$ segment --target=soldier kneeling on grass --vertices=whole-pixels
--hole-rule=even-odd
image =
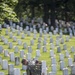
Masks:
[[[29,61],[29,63],[26,59],[22,59],[21,63],[24,65],[32,65],[33,63],[33,61]],[[38,65],[41,64],[41,61],[36,60],[34,63],[34,65]]]
[[[24,65],[28,65],[28,61],[26,59],[22,59],[21,63]]]

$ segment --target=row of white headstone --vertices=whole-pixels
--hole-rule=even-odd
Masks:
[[[20,75],[21,73],[20,74],[20,69],[18,68],[14,68],[14,65],[13,64],[9,64],[9,66],[7,60],[3,60],[2,65],[3,63],[2,68],[3,70],[7,70],[8,68],[8,74],[11,75],[18,75],[16,74]],[[63,71],[63,75],[69,75],[69,72],[67,66],[65,69],[64,65],[63,67],[64,63],[63,61],[60,62],[61,68],[59,69]],[[50,73],[49,71],[49,75],[54,75],[52,74],[56,75],[57,71],[57,67],[55,63],[51,65],[52,69],[52,70]],[[47,75],[47,68],[46,61],[42,61],[42,73],[44,73],[44,75]],[[75,65],[71,65],[71,75],[74,75],[75,73]],[[4,72],[0,72],[0,75],[4,75]],[[23,73],[23,75],[28,75],[25,73]]]
[[[9,64],[8,67],[8,75],[21,75],[20,69],[18,68],[14,68],[14,65],[13,64]],[[0,75],[5,75],[5,73],[4,72],[0,72]],[[24,71],[23,75],[27,75],[26,71],[25,73]],[[4,61],[6,64],[5,60]],[[6,65],[5,64],[5,66],[6,66]],[[5,69],[5,68],[4,67],[4,69]]]
[[[74,34],[75,37],[75,29],[74,31],[75,27],[73,26],[69,27],[67,31],[67,28],[64,28],[64,31],[62,31],[61,27],[60,30],[58,27],[54,30],[53,26],[51,26],[51,32],[52,30],[54,35],[60,32],[62,32],[67,33],[68,31],[71,36]],[[31,31],[32,32],[36,33],[36,25],[32,26],[34,27],[26,26],[25,30],[24,28],[26,34],[27,30],[28,32],[29,36],[30,34]],[[39,32],[41,33],[45,33],[45,35],[48,31],[49,33],[49,27],[46,27],[46,30],[44,25],[43,24],[42,28],[39,28]],[[21,34],[19,33],[23,31],[23,28],[18,25],[14,27],[18,28],[16,29],[20,31],[17,32],[17,35]],[[12,32],[15,32],[15,30],[13,26],[9,27],[9,25],[5,25],[8,27],[6,28],[11,28]],[[8,34],[8,32],[5,33]],[[30,30],[30,32],[29,31],[28,30]],[[72,27],[72,28],[71,29],[71,27]]]
[[[51,55],[51,62],[52,62],[51,68],[52,67],[52,72],[49,73],[55,73],[56,74],[57,71],[56,63],[57,63],[55,58],[54,58],[54,54],[52,53],[52,54],[50,54]],[[68,75],[68,69],[67,68],[63,69],[64,68],[64,61],[63,61],[64,60],[64,56],[62,54],[60,54],[60,68],[61,70],[63,69],[64,71],[63,73],[64,73],[64,75]],[[67,49],[67,46],[66,45],[63,45],[63,49],[66,50],[65,52],[66,52],[66,57],[68,57],[68,66],[71,66],[74,63],[72,62],[72,58],[69,58],[69,54],[68,51],[66,50]],[[46,61],[43,62],[42,64],[42,74],[44,71],[45,75],[47,75],[47,67],[46,67]],[[32,52],[32,50],[31,47],[28,47],[28,49],[29,51],[28,51],[29,53],[27,53],[27,56],[28,58],[26,59],[31,60],[31,52]],[[63,36],[62,32],[61,32],[59,37],[61,38],[59,43],[64,44],[64,39],[62,37]],[[14,53],[13,52],[12,53],[10,53],[10,59],[11,61],[14,61]],[[54,48],[54,45],[53,45],[53,39],[52,38],[50,38],[50,43],[52,44],[50,45],[51,47],[50,47],[52,49]],[[24,51],[23,50],[20,51],[20,55],[23,58],[24,57]],[[40,56],[40,50],[36,50],[36,56],[38,56],[39,57]],[[61,53],[61,49],[60,46],[58,45],[59,47],[57,47],[57,51],[58,53]],[[9,48],[13,48],[13,44],[11,42],[9,43]],[[40,29],[40,37],[42,37],[43,33],[42,29]],[[41,44],[40,43],[37,44],[37,47],[39,49],[41,48]],[[30,34],[31,32],[26,30],[28,36],[30,36]],[[43,46],[43,50],[45,52],[47,51],[45,46]],[[22,29],[20,29],[20,31],[19,30],[17,32],[19,36],[20,32],[22,32]],[[46,36],[44,41],[44,45],[46,44],[45,42],[46,42],[47,38]],[[11,28],[12,32],[15,32],[15,29],[14,28]],[[13,35],[13,33],[10,33],[10,38],[12,38]],[[21,45],[22,42],[21,42],[21,40],[18,41],[18,44]],[[72,33],[70,33],[70,38],[74,37],[72,36]],[[3,48],[1,47],[0,50],[2,52],[3,51]],[[52,33],[49,33],[50,34],[50,37],[52,37]],[[6,35],[8,35],[8,31],[6,31]],[[69,38],[68,37],[66,41],[69,41]],[[56,34],[56,31],[54,31],[54,35]],[[38,40],[39,42],[41,42],[41,40]],[[33,44],[33,41],[31,41],[32,43],[31,44]],[[7,41],[5,43],[7,43]],[[74,51],[74,49],[72,49]],[[52,52],[50,51],[50,53]],[[3,38],[2,39],[4,40]],[[25,48],[26,48],[26,45]],[[7,54],[8,54],[8,51]],[[5,68],[4,66],[3,67]],[[15,73],[16,73],[16,70]],[[66,73],[67,70],[67,73]],[[46,31],[45,32],[46,33]],[[43,64],[45,64],[43,65]],[[71,32],[71,31],[70,32]],[[59,38],[58,38],[59,39]],[[5,40],[6,40],[6,39]],[[53,51],[53,50],[52,51]],[[8,62],[7,62],[8,63]]]

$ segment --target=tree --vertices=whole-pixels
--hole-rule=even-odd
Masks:
[[[10,20],[18,21],[17,17],[15,16],[17,16],[15,12],[14,13],[14,9],[17,2],[16,3],[17,0],[14,1],[16,2],[13,2],[13,0],[4,0],[6,1],[2,0],[0,2],[0,14],[1,18],[0,16],[0,22],[3,23],[5,18],[12,19]],[[13,4],[14,6],[10,6]],[[11,2],[10,3],[10,1],[11,1]]]

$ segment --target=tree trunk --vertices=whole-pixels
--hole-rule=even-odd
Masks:
[[[55,29],[56,26],[55,21],[55,0],[51,0],[51,27],[52,25]]]
[[[49,10],[47,4],[44,4],[43,10],[44,12],[44,17],[43,18],[44,22],[48,24],[49,12]]]
[[[35,9],[34,11],[35,8],[33,4],[31,7],[31,18],[33,19],[35,16]]]
[[[67,3],[65,3],[65,18],[66,24],[69,20],[68,13],[67,8],[68,10]]]

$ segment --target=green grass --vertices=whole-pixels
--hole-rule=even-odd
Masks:
[[[45,60],[47,62],[48,72],[52,71],[51,70],[51,65],[50,50],[51,50],[50,47],[50,39],[49,34],[45,34],[45,35],[43,33],[41,45],[43,45],[44,36],[47,36],[48,38],[47,37],[47,42],[46,49],[47,47],[47,52],[43,52],[43,50],[41,46],[40,53],[41,51],[41,57],[40,55],[39,60]],[[8,39],[9,43],[10,42],[13,42],[13,45],[13,48],[11,49],[8,48],[8,45],[5,45],[1,40],[0,38],[0,45],[2,45],[4,49],[4,50],[8,50],[10,52],[8,53],[13,52],[14,52],[14,47],[14,46],[18,46],[19,48],[19,50],[24,50],[26,55],[27,51],[28,53],[27,49],[23,49],[23,45],[22,43],[22,45],[18,45],[17,42],[14,42],[13,41],[13,39],[11,39],[10,40],[9,35],[5,35],[5,33],[6,29],[2,29],[2,31],[0,35],[0,36],[4,35],[3,36]],[[33,38],[33,33],[31,33],[31,36],[27,36],[27,34],[25,34],[25,39],[22,39],[21,38],[21,36],[23,32],[21,32],[21,33],[18,37],[17,34],[17,30],[14,34],[13,32],[13,36],[16,36],[18,40],[19,39],[20,39],[22,40],[23,44],[24,43],[25,41],[29,47],[30,45],[30,40],[34,39]],[[59,53],[57,53],[57,46],[55,46],[54,49],[55,56],[57,63],[57,75],[63,75],[62,72],[63,71],[60,71],[59,55]],[[75,37],[72,38],[72,40],[71,38],[69,42],[65,42],[64,44],[67,44],[67,49],[70,53],[70,55],[73,59],[74,57],[74,53],[71,53],[71,48],[70,50],[71,46],[75,46]],[[36,40],[34,40],[34,44],[35,43],[32,47],[33,51],[32,54],[32,58],[35,57],[36,54],[34,53],[36,53],[38,41],[39,33],[37,33],[36,37],[37,36]],[[15,63],[10,61],[10,57],[4,57],[4,53],[0,54],[0,55],[2,58],[3,59],[9,60],[8,61],[9,64],[14,64],[15,65]],[[8,70],[2,70],[1,64],[0,66],[0,72],[4,72],[5,74],[6,75],[8,74]],[[65,63],[65,67],[69,66],[68,65],[68,59],[66,58],[64,59]],[[54,46],[55,44],[56,36],[60,36],[58,35],[53,35],[52,37],[54,41]],[[62,52],[65,56],[65,50],[63,50],[63,44],[61,44],[60,45],[62,49]],[[14,66],[15,68],[19,68],[22,69],[22,64],[18,65],[20,66]],[[19,56],[20,58],[20,51],[17,53],[15,53],[15,56]],[[69,35],[63,35],[64,40],[66,37],[67,36]],[[22,75],[23,72],[26,72],[23,70],[21,70],[21,74]],[[69,69],[69,74],[71,69],[70,68],[70,67],[68,67]],[[8,29],[9,33],[11,32],[10,29]],[[19,59],[22,60],[22,58]]]

